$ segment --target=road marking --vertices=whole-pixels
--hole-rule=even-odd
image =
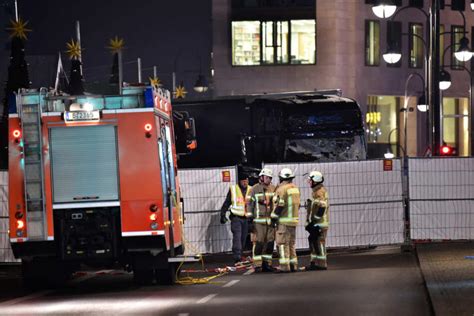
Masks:
[[[97,274],[90,274],[82,276],[72,279],[74,280],[69,281],[68,283],[72,284],[76,284],[98,276]]]
[[[197,301],[197,304],[202,304],[206,303],[218,295],[219,294],[211,294]]]
[[[40,292],[17,298],[6,301],[0,303],[0,306],[5,306],[12,305],[28,300],[44,296],[54,292],[53,290],[46,290]],[[97,274],[91,274],[83,276],[82,276],[72,280],[67,283],[71,284],[76,284],[87,280],[92,278],[97,277]]]
[[[249,269],[248,271],[243,274],[243,275],[247,275],[245,276],[250,275],[256,271],[253,269]]]
[[[13,299],[0,303],[0,306],[4,306],[13,305],[27,300],[36,298],[47,295],[53,292],[52,290],[47,290],[41,292],[35,293],[25,296]]]
[[[233,280],[225,284],[223,287],[230,287],[239,282],[241,280],[236,279],[238,280]]]

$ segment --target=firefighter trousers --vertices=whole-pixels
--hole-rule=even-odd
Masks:
[[[285,225],[279,224],[277,228],[275,236],[275,240],[277,245],[279,254],[279,258],[280,270],[285,271],[289,271],[291,270],[290,266],[293,266],[294,269],[297,269],[298,263],[298,258],[297,260],[295,241],[296,243],[296,227],[292,226]]]
[[[313,230],[308,237],[310,249],[311,262],[314,263],[318,267],[327,268],[326,244],[325,245],[328,228],[322,228]]]
[[[245,245],[248,233],[248,218],[240,217],[232,215],[231,217],[231,231],[233,236],[232,241],[232,249],[234,261],[241,261],[243,249]]]
[[[255,238],[253,248],[253,262],[256,267],[260,267],[264,261],[268,265],[272,265],[272,257],[274,245],[274,238],[275,230],[272,226],[265,224],[258,223],[254,223],[254,228]]]

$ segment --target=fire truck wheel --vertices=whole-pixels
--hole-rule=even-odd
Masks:
[[[31,289],[54,288],[63,286],[72,276],[72,268],[51,258],[47,258],[43,259],[37,259],[29,261],[22,261],[22,281],[24,287]]]
[[[152,269],[135,269],[133,272],[133,278],[135,283],[139,285],[151,285],[153,284],[154,274],[154,270]]]
[[[164,269],[156,269],[155,272],[157,280],[157,284],[164,285],[172,285],[175,283],[176,279],[176,268],[177,268],[175,264],[169,264],[169,267]]]

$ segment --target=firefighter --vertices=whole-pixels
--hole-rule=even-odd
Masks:
[[[253,186],[250,192],[250,196],[247,208],[249,214],[253,220],[253,225],[255,237],[255,242],[253,248],[253,261],[256,271],[272,272],[272,258],[274,243],[274,229],[271,224],[270,215],[273,208],[272,205],[272,201],[274,194],[275,186],[271,184],[273,173],[271,169],[263,168],[259,174],[259,183]]]
[[[296,226],[298,225],[300,198],[300,192],[297,186],[292,182],[295,176],[290,168],[283,168],[279,174],[280,183],[276,189],[273,200],[274,208],[271,214],[271,221],[276,230],[275,240],[278,248],[279,254],[280,272],[296,272],[298,269],[298,263],[295,246],[296,234]]]
[[[247,239],[249,222],[248,215],[246,211],[246,206],[249,195],[248,194],[251,187],[249,185],[248,175],[242,172],[238,173],[238,184],[231,185],[230,189],[221,208],[221,224],[225,224],[227,221],[226,213],[230,210],[231,231],[233,235],[232,244],[233,259],[235,263],[245,261],[242,256],[243,250]]]
[[[327,270],[327,262],[325,242],[329,225],[329,212],[328,193],[325,187],[323,186],[324,178],[321,172],[317,171],[313,171],[309,174],[308,181],[312,189],[312,199],[308,199],[306,204],[307,212],[305,229],[310,233],[308,238],[311,254],[311,264],[304,269],[306,270]]]

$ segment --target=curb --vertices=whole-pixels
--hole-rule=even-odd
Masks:
[[[430,307],[430,311],[431,315],[436,315],[430,291],[429,291],[425,276],[422,268],[421,265],[418,253],[418,250],[415,245],[415,255],[417,263],[422,279],[424,285],[425,293],[427,297],[428,302]]]

